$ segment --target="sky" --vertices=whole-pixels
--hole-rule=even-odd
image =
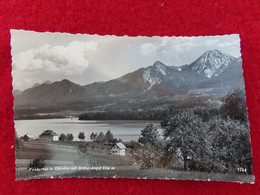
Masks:
[[[151,66],[156,61],[160,61],[166,65],[171,66],[179,66],[191,63],[206,51],[216,49],[235,57],[240,57],[240,39],[238,34],[218,36],[180,37],[161,37],[157,36],[151,37],[139,36],[135,37],[107,35],[105,36],[82,34],[39,32],[20,30],[11,30],[11,43],[13,87],[15,89],[24,90],[31,87],[36,83],[42,83],[48,80],[52,82],[67,79],[81,85],[85,85],[95,82],[106,81],[120,77],[127,73],[132,72],[140,68]]]

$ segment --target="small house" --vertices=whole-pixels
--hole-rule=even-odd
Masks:
[[[26,134],[20,138],[22,139],[22,140],[27,142],[28,140],[29,142],[30,137]]]
[[[25,136],[20,137],[21,140],[26,142],[35,140],[37,138],[35,137],[34,136],[27,133],[28,134],[23,135]]]
[[[58,134],[54,134],[52,138],[52,141],[59,141],[59,137]]]
[[[51,141],[58,141],[59,139],[58,134],[57,134],[52,130],[46,130],[39,136],[40,140]]]
[[[117,143],[111,148],[111,154],[120,155],[121,156],[125,156],[125,152],[126,146],[121,142]]]

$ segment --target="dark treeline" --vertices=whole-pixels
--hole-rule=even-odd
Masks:
[[[109,109],[97,110],[92,111],[88,109],[88,112],[83,113],[79,115],[79,120],[161,120],[161,121],[165,119],[165,117],[179,110],[190,108],[197,108],[195,107],[205,108],[209,110],[214,109],[219,106],[212,103],[207,103],[209,98],[217,98],[212,96],[208,96],[202,97],[203,96],[196,97],[192,95],[187,94],[184,99],[175,99],[171,97],[166,98],[162,97],[155,100],[154,99],[143,101],[138,101],[134,103],[124,102],[124,104],[117,104],[112,107],[109,107]]]
[[[163,120],[167,115],[169,111],[165,111],[161,110],[156,111],[152,110],[154,111],[118,111],[98,112],[92,112],[86,113],[79,115],[79,120]]]
[[[179,112],[180,111],[187,108],[177,108],[173,107],[175,108],[169,108],[165,110],[158,110],[138,111],[118,111],[98,112],[92,112],[84,113],[79,115],[79,120],[160,120],[163,127],[165,123],[167,123],[168,118],[167,117],[167,116],[172,115]],[[204,118],[205,120],[213,116],[220,114],[221,112],[224,114],[220,108],[199,107],[196,107],[192,108],[188,108],[194,110],[194,112]]]
[[[36,108],[38,109],[15,109],[14,111],[15,113],[14,118],[15,120],[19,120],[28,119],[28,120],[33,119],[46,119],[61,118],[65,118],[65,116],[60,114],[54,114],[59,111],[58,109],[54,108],[50,109],[46,108],[47,109]],[[44,115],[39,115],[39,113],[47,113]]]
[[[18,116],[13,119],[17,120],[27,120],[42,119],[59,119],[66,118],[66,116],[62,115],[51,115],[47,114],[49,115],[28,115],[28,116],[26,115]]]

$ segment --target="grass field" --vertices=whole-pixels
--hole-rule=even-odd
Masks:
[[[90,150],[87,154],[83,154],[78,151],[78,146],[81,142],[59,142],[37,141],[32,141],[28,142],[24,142],[23,145],[25,146],[16,152],[16,180],[46,177],[52,176],[56,174],[61,175],[67,173],[76,172],[70,170],[42,171],[37,173],[33,172],[28,172],[27,168],[31,161],[36,158],[43,156],[46,158],[46,168],[51,168],[59,166],[59,167],[64,166],[68,167],[77,166],[107,166],[120,167],[131,167],[134,162],[132,158],[128,155],[124,156],[118,156],[109,154],[109,150],[111,146],[103,144],[93,143],[90,142],[88,147]]]
[[[24,147],[17,152],[16,153],[16,180],[44,178],[86,177],[103,177],[126,178],[148,178],[171,179],[181,179],[185,180],[190,179],[225,181],[242,182],[252,183],[254,180],[254,176],[250,175],[236,174],[231,174],[211,173],[175,170],[162,169],[140,170],[136,164],[134,159],[128,151],[126,151],[126,156],[120,156],[109,154],[109,150],[111,146],[99,143],[87,142],[89,150],[86,154],[83,154],[78,151],[78,146],[81,142],[59,142],[37,141],[33,141],[29,142],[24,142]],[[111,170],[63,170],[65,169],[57,170],[34,172],[28,172],[27,168],[31,160],[40,156],[46,156],[46,168],[63,167],[100,167],[105,166],[111,168]]]

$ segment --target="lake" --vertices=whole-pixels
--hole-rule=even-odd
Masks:
[[[160,134],[163,132],[160,126],[160,121],[154,121],[132,120],[95,120],[83,121],[76,118],[65,118],[63,119],[52,119],[30,120],[15,120],[15,128],[19,137],[26,134],[30,135],[34,137],[38,137],[44,130],[50,129],[54,131],[55,133],[59,134],[63,133],[65,134],[69,133],[73,134],[75,140],[79,140],[78,137],[79,132],[85,132],[85,141],[90,141],[90,136],[92,132],[100,134],[101,130],[105,134],[109,129],[116,139],[120,139],[120,138],[124,141],[130,141],[132,140],[137,141],[140,135],[142,129],[148,124],[152,123],[156,127],[157,127]]]

